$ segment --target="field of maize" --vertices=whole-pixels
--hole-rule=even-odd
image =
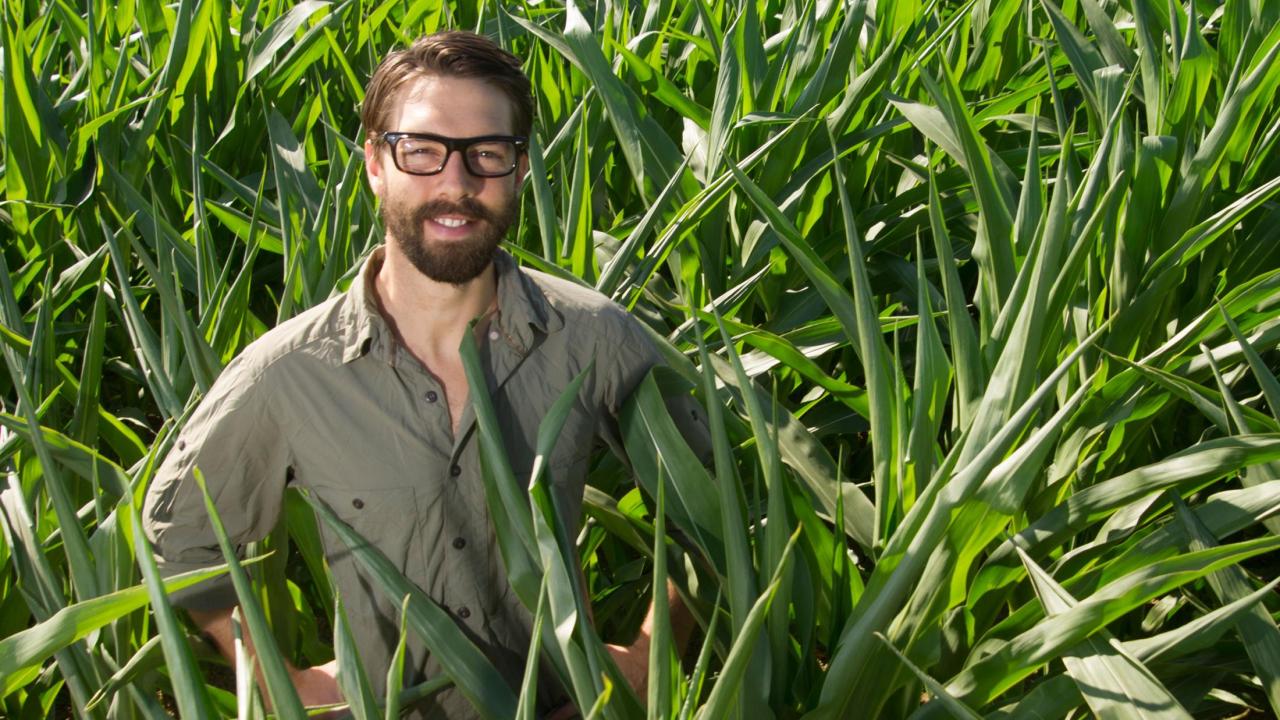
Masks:
[[[631,469],[606,453],[594,465],[580,529],[552,511],[544,477],[526,491],[502,472],[500,439],[483,435],[507,566],[547,632],[530,656],[552,665],[588,718],[1259,718],[1280,716],[1280,139],[1280,0],[549,0],[508,3],[417,0],[3,0],[0,238],[0,718],[263,718],[266,693],[280,718],[303,716],[279,662],[357,664],[319,547],[319,525],[338,521],[292,491],[279,530],[227,559],[264,673],[263,693],[254,692],[246,658],[228,667],[169,603],[138,522],[144,488],[191,409],[236,352],[277,323],[341,291],[383,232],[364,174],[358,109],[371,71],[387,52],[437,28],[482,31],[520,56],[534,85],[537,116],[519,222],[507,245],[522,263],[592,285],[632,311],[662,338],[670,366],[644,382],[621,417]],[[360,672],[341,676],[354,718],[392,717],[413,698],[455,683],[486,716],[533,718],[533,687],[507,688],[472,645],[450,642],[434,648],[448,672],[374,698]],[[658,611],[647,695],[637,698],[616,675],[602,642],[625,642],[670,577],[700,624],[686,658],[674,655],[669,619]],[[675,430],[660,398],[685,387],[707,405],[717,462],[704,469]],[[431,601],[409,592],[404,633],[448,636]],[[393,598],[404,597],[406,581],[370,551],[359,555]]]

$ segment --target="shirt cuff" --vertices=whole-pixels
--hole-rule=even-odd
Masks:
[[[209,611],[233,607],[239,603],[230,574],[225,573],[218,576],[170,593],[169,600],[175,606],[190,610]],[[167,562],[157,558],[161,576],[165,578],[185,572],[202,569],[214,566],[191,563]]]

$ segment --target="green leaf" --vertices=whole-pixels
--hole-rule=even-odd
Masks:
[[[665,402],[665,394],[658,384],[658,377],[670,377],[670,369],[659,367],[652,371],[636,386],[620,412],[619,421],[627,454],[638,483],[650,497],[656,497],[658,483],[665,483],[667,492],[666,509],[672,521],[698,545],[718,572],[725,573],[724,545],[721,536],[721,513],[717,493],[705,469],[672,419]]]
[[[855,606],[853,615],[842,631],[836,652],[831,661],[816,713],[821,717],[839,717],[846,711],[860,680],[876,656],[872,651],[872,632],[885,630],[921,577],[928,559],[943,540],[953,512],[976,492],[982,481],[1010,449],[1062,378],[1101,334],[1099,329],[1062,361],[991,440],[964,467],[956,468],[958,453],[954,450],[944,462],[920,499],[908,512],[881,555],[864,592]]]
[[[1025,548],[1032,557],[1038,557],[1058,546],[1080,529],[1096,521],[1110,512],[1139,498],[1172,487],[1189,486],[1229,474],[1253,464],[1276,461],[1280,456],[1280,435],[1242,435],[1234,437],[1211,439],[1150,464],[1097,483],[1071,495],[1063,502],[1038,518],[994,551],[988,562],[997,562],[1011,554],[1015,547]]]
[[[538,671],[542,652],[541,648],[547,610],[547,594],[546,585],[549,579],[544,575],[537,606],[534,612],[534,618],[530,644],[526,658],[525,670],[520,690],[516,720],[536,720],[537,716],[536,712]]]
[[[562,54],[586,75],[600,97],[632,175],[637,190],[646,197],[652,197],[651,188],[665,185],[680,162],[679,153],[669,138],[655,126],[651,118],[641,116],[636,109],[641,105],[630,90],[614,75],[597,39],[576,3],[570,1],[566,6],[564,32],[556,33],[520,17],[512,17],[518,24]]]
[[[386,703],[384,715],[385,720],[395,720],[400,717],[400,690],[403,688],[406,658],[406,645],[408,624],[405,620],[407,614],[410,597],[406,595],[401,605],[398,640],[387,670],[385,686],[386,690]]]
[[[647,715],[650,720],[671,717],[674,696],[673,687],[678,680],[672,669],[679,665],[671,623],[670,608],[666,600],[668,579],[666,546],[667,542],[665,502],[665,483],[659,482],[654,514],[655,526],[653,545],[654,566],[652,584],[652,630],[649,640]]]
[[[238,600],[240,610],[244,613],[253,643],[255,664],[260,665],[272,706],[277,714],[287,718],[302,718],[306,715],[288,671],[286,661],[276,643],[259,599],[232,546],[201,472],[197,467],[194,471],[194,478],[201,491],[211,524],[228,567]]]
[[[743,393],[743,398],[755,440],[767,497],[766,520],[763,542],[758,542],[760,573],[773,575],[775,570],[783,564],[788,543],[786,533],[790,532],[791,522],[787,512],[787,496],[776,437],[770,431],[761,403],[755,393]],[[773,670],[768,686],[776,693],[785,681],[784,666],[790,643],[787,631],[792,579],[790,575],[781,575],[783,582],[777,589],[779,604],[776,609],[771,611],[767,625],[771,662],[764,666]],[[736,376],[739,387],[748,387],[750,383],[741,365],[740,360],[722,323],[718,323],[726,354]],[[757,686],[764,682],[765,678],[757,677]]]
[[[1111,635],[1104,630],[1093,635],[1063,656],[1069,674],[1076,682],[1085,700],[1098,717],[1110,719],[1131,718],[1184,718],[1190,720],[1191,716],[1172,695],[1141,662],[1126,653],[1114,643]],[[1030,558],[1019,549],[1019,555],[1028,571],[1037,594],[1049,618],[1076,607],[1077,602]]]
[[[143,531],[138,510],[130,503],[126,502],[117,508],[126,514],[133,536],[138,563],[155,620],[157,633],[160,637],[167,667],[170,673],[173,692],[181,717],[201,719],[215,717],[204,682],[186,638],[186,634],[166,594],[169,589],[161,577],[149,543]],[[219,568],[217,572],[201,575],[200,579],[220,574],[223,570]]]
[[[955,369],[956,391],[953,405],[956,409],[952,425],[959,428],[970,428],[986,375],[979,351],[977,333],[967,308],[957,262],[943,217],[937,178],[931,165],[929,181],[929,218],[945,297],[951,352],[951,361]],[[1024,192],[1031,191],[1024,187]]]
[[[1086,101],[1100,119],[1109,116],[1102,105],[1095,82],[1095,73],[1106,64],[1098,50],[1081,33],[1052,0],[1040,0],[1055,30],[1058,42],[1064,53],[1082,91]]]
[[[0,696],[6,696],[33,680],[40,672],[43,664],[57,651],[87,637],[91,633],[146,605],[149,600],[150,588],[148,584],[141,584],[64,607],[47,620],[0,640]],[[162,581],[163,593],[171,593],[220,575],[227,571],[226,565],[171,576]]]
[[[536,541],[527,500],[517,482],[504,446],[492,401],[489,395],[475,339],[467,332],[460,348],[461,357],[471,391],[468,405],[479,429],[478,438],[485,495],[509,582],[526,607],[535,608],[542,570],[537,559]]]
[[[250,86],[253,79],[273,63],[280,51],[309,20],[317,12],[330,6],[329,0],[303,0],[278,17],[261,33],[256,36],[246,58],[241,94]]]
[[[821,507],[822,511],[833,517],[837,514],[837,507],[843,504],[844,532],[870,554],[874,545],[873,541],[875,517],[875,507],[860,488],[840,476],[830,454],[797,417],[784,408],[778,408],[770,432],[775,435],[782,460],[794,470],[803,482],[810,495]],[[765,402],[769,397],[753,384],[745,387],[738,385],[736,375],[726,361],[715,355],[708,357],[717,377],[741,395],[747,392],[757,392]]]
[[[660,102],[674,110],[680,115],[691,120],[705,130],[710,126],[710,111],[685,95],[679,87],[668,79],[656,68],[639,55],[620,44],[615,43],[611,47],[622,59],[645,91]]]
[[[348,548],[355,559],[387,597],[397,599],[409,596],[406,619],[462,693],[483,716],[489,718],[506,718],[515,715],[516,703],[509,687],[492,665],[445,611],[436,604],[419,588],[408,581],[382,553],[364,540],[317,498],[309,494],[305,496],[321,518]]]
[[[368,677],[358,653],[356,644],[340,596],[334,602],[334,647],[338,670],[337,678],[343,697],[347,699],[352,717],[356,720],[374,720],[380,716]]]
[[[769,583],[751,608],[740,632],[736,633],[720,674],[707,699],[698,712],[699,720],[728,717],[737,699],[737,692],[745,677],[745,673],[755,647],[755,642],[765,622],[774,596],[781,585],[791,559],[793,549],[801,531],[797,529],[791,536]]]
[[[876,541],[890,535],[898,517],[905,511],[902,495],[902,478],[897,476],[897,467],[893,460],[907,443],[907,438],[897,433],[898,404],[906,390],[900,390],[900,370],[891,357],[880,334],[877,311],[872,295],[871,285],[842,168],[838,162],[833,171],[839,199],[857,318],[857,332],[851,338],[867,373],[867,389],[871,420],[873,474],[876,502]],[[831,142],[834,152],[835,142],[831,136]]]
[[[1274,68],[1280,56],[1280,25],[1271,30],[1264,44],[1260,46],[1248,72],[1233,89],[1233,93],[1222,99],[1213,126],[1199,146],[1186,169],[1181,175],[1177,190],[1170,204],[1160,231],[1165,236],[1181,236],[1192,223],[1203,202],[1203,194],[1229,150],[1229,144],[1244,115],[1280,78]]]
[[[1255,604],[1237,620],[1237,631],[1262,685],[1273,712],[1280,713],[1280,629],[1265,606]],[[1232,603],[1249,597],[1254,590],[1244,570],[1238,567],[1230,566],[1211,574],[1208,579],[1211,587],[1220,600],[1226,603]],[[1215,547],[1218,541],[1180,499],[1175,497],[1173,501],[1177,518],[1191,539],[1190,549],[1194,551]]]
[[[725,584],[720,591],[723,595],[727,588],[728,602],[734,631],[739,632],[757,596],[756,574],[753,563],[741,485],[736,472],[723,408],[716,398],[716,377],[701,332],[696,334],[703,378],[703,390],[707,398],[708,430],[711,436],[718,500],[721,510],[722,527],[721,533],[726,549]]]
[[[1121,616],[1159,596],[1221,568],[1280,547],[1280,538],[1270,537],[1183,555],[1170,559],[1146,562],[1132,573],[1111,582],[1086,599],[1040,622],[1011,640],[987,647],[984,656],[969,665],[946,685],[949,692],[971,705],[986,703],[1052,659],[1073,648]]]
[[[925,685],[929,692],[943,704],[953,717],[968,720],[976,720],[981,717],[971,709],[950,695],[943,686],[910,660],[883,635],[877,632],[875,636],[897,656],[899,660],[911,670]]]

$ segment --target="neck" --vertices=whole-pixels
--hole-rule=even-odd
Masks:
[[[455,355],[469,323],[490,309],[496,297],[496,272],[492,264],[475,279],[460,285],[435,281],[423,275],[404,257],[396,251],[393,243],[387,246],[385,260],[377,272],[375,284],[378,299],[384,314],[403,344],[421,359],[449,354]]]

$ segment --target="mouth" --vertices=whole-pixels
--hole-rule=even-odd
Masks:
[[[455,202],[439,200],[428,202],[416,208],[412,218],[419,227],[425,226],[436,236],[442,239],[460,239],[470,236],[487,224],[492,224],[492,215],[486,207],[472,198],[463,198]]]
[[[434,222],[447,228],[460,228],[472,222],[470,219],[456,216],[438,216],[430,219]]]

